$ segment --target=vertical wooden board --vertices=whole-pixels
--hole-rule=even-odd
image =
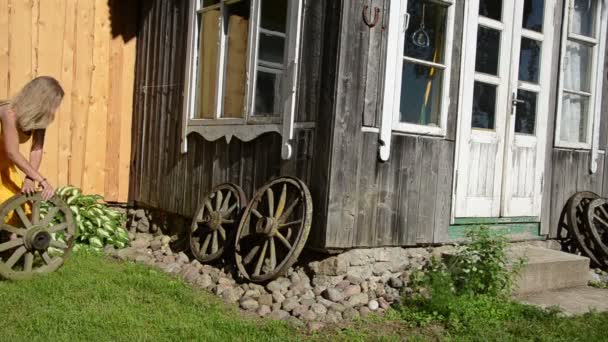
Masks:
[[[108,125],[108,94],[112,86],[110,79],[110,51],[111,33],[110,10],[108,0],[95,0],[94,23],[93,70],[91,84],[91,101],[89,105],[89,112],[85,138],[85,151],[82,182],[84,192],[102,194],[105,188],[106,168],[116,167],[116,163],[106,166],[106,157]]]
[[[438,171],[435,210],[435,224],[433,238],[433,243],[444,243],[448,241],[448,231],[450,223],[452,198],[454,162],[455,143],[446,140],[441,142],[441,148],[437,157],[433,157],[438,159],[440,163]]]
[[[10,15],[9,8],[9,0],[0,0],[0,100],[6,100],[9,96],[9,79],[10,75],[9,62],[9,51],[10,47],[9,40],[10,32],[9,19]]]
[[[73,87],[74,79],[75,49],[76,15],[76,0],[65,0],[64,23],[64,31],[61,43],[61,62],[60,81],[65,92],[65,95],[58,113],[56,120],[56,124],[58,131],[58,147],[57,162],[58,167],[57,180],[57,184],[60,186],[68,185],[70,181],[69,176],[69,162],[71,158],[71,140],[72,132],[71,117],[72,101],[75,96]]]
[[[418,205],[418,223],[416,227],[416,244],[423,244],[433,242],[433,233],[435,222],[435,217],[436,213],[435,208],[437,193],[437,184],[440,160],[437,157],[440,150],[440,141],[433,139],[424,139],[423,137],[421,146],[420,163],[420,173],[416,176],[420,178],[420,185]],[[417,161],[419,160],[417,155]]]
[[[411,157],[415,155],[415,139],[402,139],[403,143],[399,144],[399,150],[394,150],[393,158],[396,160],[390,163],[396,163],[397,169],[396,174],[398,187],[394,190],[398,192],[396,206],[397,218],[393,230],[397,232],[398,241],[399,245],[405,245],[409,243],[408,237],[410,230],[416,228],[408,223],[408,209],[410,205],[410,200],[408,196],[409,188],[413,185],[412,181],[415,176],[414,165]]]
[[[359,152],[359,161],[357,165],[358,171],[357,187],[358,191],[357,218],[358,226],[355,236],[355,244],[358,246],[368,246],[372,244],[375,237],[374,231],[376,226],[375,218],[376,218],[378,206],[378,187],[376,184],[376,175],[377,171],[376,158],[377,153],[375,148],[377,140],[377,134],[369,133],[364,133],[361,140],[358,144],[357,148]]]
[[[418,137],[413,137],[414,151],[408,157],[412,165],[412,175],[408,181],[407,191],[408,201],[408,207],[407,216],[408,218],[407,245],[413,245],[417,243],[417,228],[419,225],[419,210],[420,200],[421,182],[424,177],[423,175],[426,170],[422,169],[423,154],[422,138]]]
[[[370,20],[374,20],[375,10],[376,8],[380,10],[380,20],[374,28],[369,28],[368,59],[366,71],[365,88],[365,101],[363,113],[363,126],[379,126],[380,106],[383,88],[382,82],[384,73],[386,37],[387,30],[382,29],[387,23],[386,19],[387,17],[389,2],[384,0],[373,0],[369,3],[369,7],[367,15]]]
[[[41,0],[31,0],[31,30],[32,34],[31,39],[31,54],[32,58],[31,69],[31,74],[33,78],[39,76],[38,71],[38,63],[39,55],[38,57],[39,39],[39,32],[40,10],[40,4]]]
[[[51,0],[47,1],[40,1],[38,28],[39,33],[38,58],[38,71],[39,75],[51,76],[58,79],[61,84],[61,74],[62,58],[61,49],[57,49],[57,42],[64,37],[65,29],[65,20],[66,2],[62,0]],[[58,173],[61,166],[58,162],[59,160],[59,120],[56,116],[55,122],[50,125],[46,130],[44,154],[41,168],[42,172],[49,180],[54,185],[59,185]],[[57,113],[58,117],[62,113]]]
[[[69,182],[74,185],[81,186],[83,177],[83,169],[85,160],[87,127],[91,94],[92,69],[94,45],[95,3],[92,1],[79,1],[77,4],[75,57],[73,92],[71,115],[72,119],[71,154],[69,165]]]

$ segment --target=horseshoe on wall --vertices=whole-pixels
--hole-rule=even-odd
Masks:
[[[373,21],[370,21],[368,14],[368,12],[371,14],[371,11],[369,11],[369,6],[365,5],[363,9],[363,13],[362,14],[364,23],[370,28],[372,28],[376,26],[379,20],[380,13],[380,9],[378,7],[374,7],[374,17]]]

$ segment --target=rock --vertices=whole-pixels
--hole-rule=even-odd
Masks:
[[[322,305],[327,308],[328,308],[335,303],[322,297],[321,296],[317,296],[315,299],[316,302]]]
[[[342,275],[346,275],[348,268],[348,263],[343,259],[338,256],[336,257],[331,257],[321,261],[313,262],[309,264],[310,269],[316,274],[320,275],[335,276]]]
[[[189,263],[190,261],[188,256],[183,252],[179,252],[177,259],[177,262],[182,263]]]
[[[313,298],[308,298],[306,299],[300,299],[300,303],[306,305],[310,306],[309,307],[316,303],[316,300]]]
[[[166,273],[177,274],[181,270],[181,266],[178,264],[174,262],[174,263],[167,264],[164,269]]]
[[[273,301],[273,296],[269,294],[267,294],[260,296],[258,299],[258,301],[260,305],[264,306],[264,305],[269,307],[272,305]]]
[[[137,238],[137,239],[131,242],[131,247],[135,249],[147,249],[150,245],[150,241],[146,239]]]
[[[316,297],[313,291],[311,290],[306,290],[301,296],[302,299],[314,299]]]
[[[280,303],[273,303],[272,307],[272,311],[276,311],[281,310],[282,304]]]
[[[322,294],[323,298],[324,298],[333,302],[339,302],[343,300],[345,296],[344,295],[340,290],[333,288],[327,288]]]
[[[272,294],[272,295],[274,302],[279,303],[281,303],[286,299],[284,295],[279,291],[274,291]]]
[[[234,288],[227,288],[222,291],[221,295],[225,302],[232,304],[238,302],[242,295],[243,295],[243,291],[240,287],[236,287]]]
[[[131,261],[135,260],[138,251],[132,248],[125,248],[120,250],[116,253],[116,256],[120,259],[124,261]]]
[[[299,302],[297,298],[293,297],[285,299],[286,300],[282,302],[282,309],[285,311],[291,312],[293,310],[299,305]]]
[[[348,301],[348,305],[352,307],[354,307],[362,305],[367,305],[369,300],[369,296],[365,293],[360,293],[352,296]]]
[[[139,220],[140,219],[142,219],[146,217],[146,213],[144,209],[136,209],[134,213],[135,218]]]
[[[265,305],[261,305],[258,310],[257,313],[259,316],[264,317],[268,315],[272,312],[270,306]]]
[[[344,280],[344,276],[343,275],[339,276],[335,276],[317,275],[312,280],[312,284],[316,287],[320,287],[329,288],[334,287],[343,280]]]
[[[287,290],[290,284],[290,281],[286,278],[279,278],[271,282],[266,285],[266,289],[271,293],[276,291],[283,292]]]
[[[244,297],[240,299],[240,304],[241,308],[242,308],[249,311],[253,311],[258,309],[259,307],[259,303],[255,299],[248,297]]]
[[[354,295],[361,293],[361,289],[360,285],[350,285],[344,289],[343,294],[345,298],[348,298]]]
[[[213,284],[211,277],[207,274],[202,274],[196,279],[195,284],[205,289],[206,289],[212,286]]]
[[[381,308],[385,310],[388,310],[386,309],[390,308],[390,303],[385,299],[382,297],[381,296],[378,300],[380,307]]]
[[[287,311],[281,310],[276,310],[271,313],[270,313],[269,317],[274,320],[285,320],[290,317],[290,315]]]
[[[352,284],[357,285],[361,284],[363,281],[363,279],[355,275],[348,275],[346,279],[348,281]]]
[[[323,305],[318,303],[311,305],[311,310],[316,314],[321,316],[326,314],[327,312],[327,308]]]
[[[169,236],[162,236],[161,239],[161,243],[163,246],[167,246],[170,243],[171,239]]]
[[[227,290],[228,289],[234,288],[235,287],[231,284],[220,284],[218,283],[215,289],[215,294],[219,296],[223,294],[223,292]]]
[[[150,243],[150,247],[152,250],[153,251],[157,251],[161,249],[162,247],[162,242],[159,240],[156,239],[151,242]]]
[[[218,282],[218,285],[233,285],[234,283],[234,281],[228,278],[224,277],[220,277],[217,282]]]
[[[320,322],[310,322],[307,324],[307,328],[309,332],[315,332],[320,330],[324,328],[324,323]]]
[[[336,311],[339,312],[343,312],[347,309],[346,308],[343,304],[338,303],[334,303],[336,304],[331,305],[330,310]]]
[[[171,255],[165,255],[162,262],[167,264],[171,263],[175,263],[176,261],[176,260],[175,256]]]
[[[291,283],[299,283],[301,280],[301,278],[299,274],[294,272],[289,277]]]
[[[390,286],[393,288],[397,289],[401,289],[404,285],[404,281],[399,278],[395,277],[389,279],[388,284]]]
[[[329,323],[337,323],[341,321],[342,319],[342,313],[337,311],[331,310],[329,310],[325,316],[325,321]]]
[[[150,224],[149,222],[146,218],[142,218],[137,222],[136,231],[142,233],[146,233],[148,232],[150,228]]]
[[[301,317],[302,319],[309,322],[314,321],[317,317],[317,315],[313,312],[309,310],[302,314]]]
[[[305,326],[304,322],[303,322],[297,318],[292,316],[290,316],[287,320],[288,324],[292,325],[294,327],[298,328],[302,328]]]
[[[598,283],[602,282],[602,278],[601,278],[600,274],[597,273],[593,271],[590,271],[589,274],[589,281],[593,283]]]
[[[244,296],[253,298],[257,298],[256,299],[260,297],[260,292],[256,290],[252,290],[250,289],[245,292]]]
[[[347,320],[351,321],[356,319],[359,318],[360,314],[359,311],[358,311],[353,308],[348,308],[342,313],[342,317],[346,320]]]
[[[194,283],[199,276],[199,272],[195,267],[190,265],[183,269],[182,274],[184,279],[190,283]]]
[[[297,317],[301,317],[305,312],[309,311],[309,305],[299,304],[301,305],[296,306],[292,311],[292,315]]]
[[[372,269],[372,273],[377,276],[379,276],[390,270],[392,265],[391,264],[390,262],[381,262],[373,265]]]
[[[364,317],[370,314],[371,312],[371,310],[367,307],[365,306],[360,308],[359,313],[361,317]]]
[[[371,311],[375,311],[379,309],[379,302],[376,300],[372,300],[368,302],[368,307]]]
[[[347,287],[351,285],[350,281],[346,280],[343,280],[335,286],[338,289],[343,290],[347,288]]]
[[[445,246],[441,246],[434,248],[431,254],[433,256],[437,258],[440,258],[444,256],[444,254],[446,254],[454,251],[456,247],[447,245]]]

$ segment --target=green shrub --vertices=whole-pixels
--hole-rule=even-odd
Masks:
[[[76,243],[80,246],[87,246],[95,250],[100,250],[107,245],[111,245],[117,248],[123,248],[127,246],[129,242],[128,232],[123,228],[126,216],[110,208],[107,204],[103,202],[103,197],[98,195],[84,195],[81,190],[75,187],[68,186],[61,188],[56,191],[56,195],[64,201],[65,201],[72,211],[77,228],[77,236]],[[49,208],[48,204],[41,206],[41,214],[45,215]],[[62,240],[62,236],[56,237]],[[55,219],[59,221],[61,217]]]

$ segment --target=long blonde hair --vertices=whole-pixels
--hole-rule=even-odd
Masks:
[[[20,92],[11,99],[7,101],[17,116],[17,122],[21,130],[25,132],[40,129],[46,129],[54,119],[55,112],[59,106],[64,95],[64,91],[57,80],[48,76],[42,76],[34,79],[24,86]]]

